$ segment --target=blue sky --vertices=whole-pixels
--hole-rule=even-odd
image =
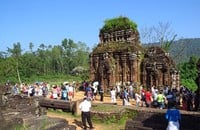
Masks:
[[[200,0],[0,0],[0,51],[6,51],[8,47],[12,48],[14,43],[20,42],[22,49],[27,50],[30,42],[34,43],[34,48],[38,48],[41,43],[48,45],[61,45],[61,41],[65,38],[74,40],[76,42],[80,41],[86,43],[90,48],[99,43],[99,30],[103,25],[105,19],[121,16],[125,16],[137,23],[139,32],[143,27],[150,27],[158,25],[159,22],[166,23],[170,23],[170,28],[177,34],[179,38],[200,38],[200,26],[199,28],[200,20]]]

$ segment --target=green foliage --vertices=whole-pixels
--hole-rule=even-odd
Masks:
[[[13,56],[11,57],[19,58],[21,55],[22,51],[20,42],[15,43],[13,45],[13,49],[9,48],[8,47],[8,52]]]
[[[107,32],[119,30],[125,29],[124,30],[128,29],[137,30],[137,24],[130,20],[126,17],[123,17],[121,16],[116,18],[110,19],[108,19],[104,21],[105,24],[104,25],[101,29],[100,31],[103,32]]]
[[[172,43],[174,43],[174,41],[177,35],[174,35],[172,39],[170,40],[164,41],[162,40],[160,41],[165,43],[161,44],[161,48],[162,48],[167,52],[169,52],[171,47]],[[162,39],[163,39],[163,38],[162,37]]]
[[[100,112],[101,114],[94,114],[93,113],[92,120],[96,122],[100,122],[106,124],[118,124],[120,125],[125,124],[126,121],[131,118],[135,117],[136,113],[137,114],[136,112],[132,110],[126,109],[122,106],[116,106],[104,104],[96,104],[96,105],[92,107],[92,111]],[[108,115],[106,114],[111,113]]]
[[[135,117],[137,113],[135,111],[131,111],[127,110],[125,112],[121,113],[119,112],[118,114],[120,115],[114,114],[115,115],[111,114],[110,116],[102,116],[101,118],[94,115],[92,116],[92,120],[95,122],[100,122],[104,124],[116,124],[121,125],[125,124],[127,120]]]
[[[17,125],[14,127],[14,130],[27,130],[28,128],[22,124],[20,125],[21,124]]]
[[[83,67],[87,72],[88,70],[89,52],[89,48],[87,47],[85,43],[80,42],[76,43],[73,40],[69,39],[64,39],[61,44],[62,45],[50,46],[46,46],[44,43],[40,45],[38,49],[35,51],[32,50],[33,43],[31,43],[30,48],[31,50],[24,53],[22,51],[20,43],[15,44],[14,42],[13,48],[8,48],[7,54],[6,52],[0,52],[0,83],[4,83],[8,80],[12,81],[13,82],[18,82],[20,81],[25,82],[51,80],[55,79],[52,76],[57,77],[55,76],[66,75],[70,75],[72,70],[76,67],[79,66]],[[83,79],[88,79],[88,75],[79,75],[77,76],[80,80],[82,76]]]
[[[181,78],[184,79],[189,79],[196,80],[198,74],[197,71],[197,65],[196,67],[197,63],[197,58],[193,56],[194,57],[191,57],[189,62],[186,62],[178,65],[178,67],[181,72]]]
[[[178,65],[178,69],[179,69],[181,73],[180,72],[181,76],[181,84],[182,84],[188,88],[189,89],[193,91],[195,91],[197,88],[197,83],[196,85],[195,81],[198,75],[197,66],[196,67],[197,63],[197,57],[193,56],[191,57],[190,58],[189,62],[182,63]]]
[[[109,123],[103,122],[102,123],[103,119],[99,120],[95,120],[93,117],[93,114],[92,117],[92,121],[95,127],[96,125],[96,124],[102,127],[100,128],[103,130],[109,130],[107,129],[115,130],[124,129],[124,128],[126,122],[124,118],[124,124],[121,120],[121,123],[119,120],[119,123]],[[72,118],[73,119],[76,121],[80,121],[81,123],[81,119],[80,115],[73,115],[70,113],[63,112],[62,110],[58,110],[48,109],[48,113],[53,114],[55,114],[61,116],[66,119]],[[130,116],[130,118],[133,118],[133,116]],[[134,111],[133,113],[135,113]]]
[[[122,110],[123,109],[125,109],[121,106],[117,106],[115,107],[112,105],[102,104],[98,105],[100,104],[97,104],[93,106],[92,109],[92,110],[96,111],[109,112],[118,112]]]
[[[24,77],[23,76],[22,81],[27,83],[42,82],[47,82],[51,84],[51,85],[55,84],[54,85],[56,84],[59,85],[64,82],[67,81],[69,82],[76,81],[80,82],[84,80],[81,76],[64,75],[62,75],[64,74],[56,74],[51,75],[47,75],[39,76],[34,75],[30,77]],[[8,79],[9,80],[13,82],[11,83],[15,83],[18,82],[17,78],[7,78],[7,80],[6,79],[4,80],[4,84]],[[89,79],[84,79],[87,80]]]
[[[48,117],[44,117],[42,121],[42,124],[40,129],[43,130],[45,130],[48,123],[47,118]]]
[[[181,84],[185,86],[190,90],[194,92],[196,89],[197,91],[198,86],[197,88],[197,85],[194,80],[190,79],[182,79],[181,82]]]

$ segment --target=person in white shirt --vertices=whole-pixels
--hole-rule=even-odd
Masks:
[[[72,100],[74,93],[74,89],[72,85],[71,83],[68,89],[68,97],[69,101],[73,101]]]
[[[93,87],[94,91],[94,95],[93,99],[96,100],[97,92],[98,89],[97,86],[95,86]]]
[[[141,101],[141,95],[140,94],[136,92],[135,94],[136,106],[138,106],[139,108]]]
[[[116,98],[120,97],[121,89],[120,90],[120,85],[121,84],[117,83],[116,90]]]
[[[57,99],[58,97],[57,88],[56,90],[57,86],[55,85],[53,85],[52,91],[52,95],[53,99]]]
[[[94,128],[92,124],[90,110],[91,106],[91,102],[89,98],[85,97],[84,97],[83,101],[80,103],[79,107],[81,111],[81,116],[83,127],[83,129],[87,129],[86,121],[87,119],[87,121],[91,130],[92,129]]]
[[[115,88],[112,88],[110,92],[111,96],[111,103],[116,103],[116,92]]]

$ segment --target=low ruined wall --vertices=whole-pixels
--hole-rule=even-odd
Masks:
[[[2,111],[2,117],[6,118],[5,119],[5,122],[1,122],[0,129],[10,130],[17,129],[21,129],[34,130],[38,129],[53,130],[57,129],[58,130],[68,129],[72,130],[76,130],[76,126],[70,125],[68,123],[65,119],[47,117],[46,112],[46,108],[41,107],[39,104],[39,102],[45,97],[39,97],[35,96],[33,97],[29,97],[26,95],[9,95],[8,94],[6,103],[3,107],[5,108]]]
[[[43,108],[39,106],[39,101],[44,98],[42,97],[29,97],[25,95],[13,95],[9,96],[6,104],[6,108],[9,109],[13,109],[24,114],[32,114],[36,116],[46,115],[46,109]]]
[[[146,110],[142,108],[143,109],[136,109],[132,111],[137,111],[137,114],[135,118],[129,119],[126,123],[125,129],[128,130],[162,130],[166,129],[167,125],[167,121],[165,118],[165,114],[166,110],[155,109],[151,109],[147,108]],[[199,121],[200,123],[200,114],[199,112],[195,112],[181,111],[181,117],[180,126],[181,130],[191,130],[189,129],[195,130],[199,130],[200,126]]]

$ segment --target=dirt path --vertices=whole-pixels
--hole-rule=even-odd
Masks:
[[[69,125],[73,125],[76,126],[76,130],[82,130],[82,128],[81,125],[82,127],[81,119],[77,117],[78,118],[74,117],[73,117],[69,115],[63,115],[52,112],[48,112],[47,115],[47,116],[52,117],[63,118],[67,121]],[[99,124],[97,124],[93,122],[93,124],[95,127],[95,129],[93,130],[106,130],[104,127]]]
[[[47,115],[47,116],[52,117],[62,118],[66,119],[67,122],[68,120],[68,124],[71,125],[75,125],[77,128],[77,130],[82,130],[81,126],[82,126],[81,120],[80,117],[76,117],[78,118],[68,115],[70,114],[62,115],[59,113],[52,112],[48,112]],[[103,125],[103,126],[100,124],[94,123],[93,121],[93,124],[95,128],[95,130],[110,130],[115,126],[110,125],[112,126],[108,125],[110,126],[106,125],[107,126]],[[80,92],[76,92],[73,100],[83,99],[84,95],[84,94],[81,90]],[[104,103],[110,103],[111,101],[110,97],[107,96],[105,97],[104,98],[103,104]],[[92,102],[97,103],[103,103],[101,102],[99,101],[100,97],[98,96],[97,96],[95,101]],[[122,105],[122,101],[121,99],[117,99],[117,103],[118,105]],[[132,100],[131,102],[132,106],[134,103]]]

